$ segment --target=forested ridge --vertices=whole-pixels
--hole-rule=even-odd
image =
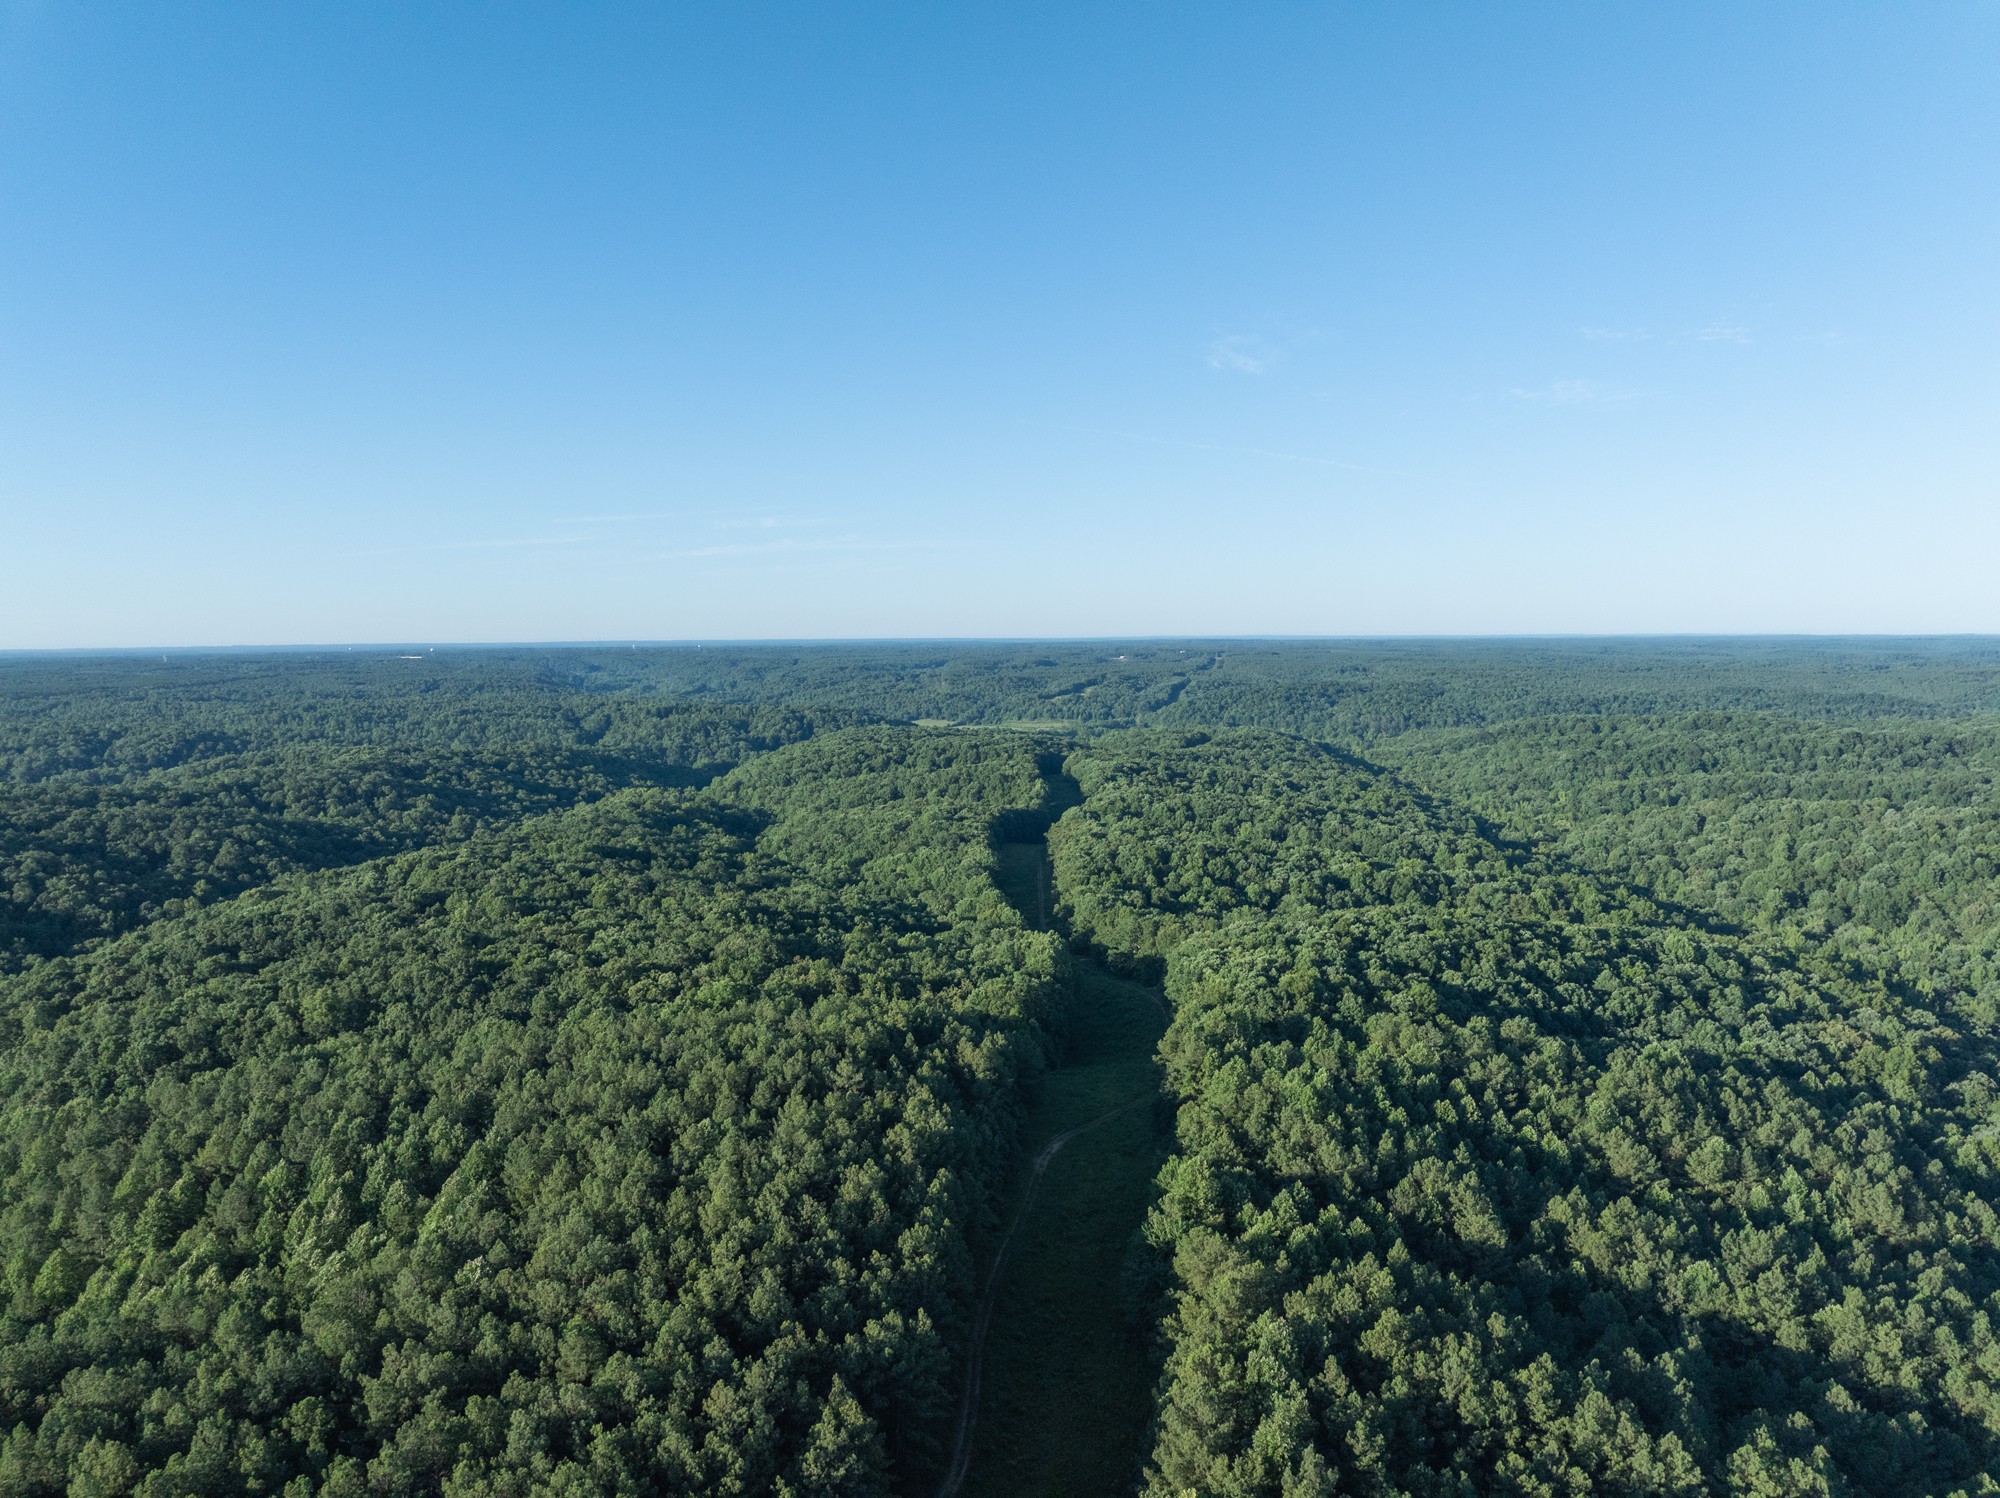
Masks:
[[[1733,714],[1545,719],[1487,729],[1407,736],[1384,751],[1427,785],[1494,818],[1513,836],[1544,839],[1578,863],[1605,869],[1659,895],[1791,938],[1825,941],[1905,975],[1930,991],[1975,1002],[1989,1019],[2000,1009],[2000,719],[1987,715],[1950,722],[1834,724]]]
[[[146,921],[268,883],[281,875],[358,863],[376,856],[469,837],[476,831],[607,794],[638,779],[626,765],[571,751],[530,749],[510,756],[451,751],[335,749],[219,756],[109,784],[89,779],[0,786],[0,846],[11,880],[0,901],[0,961],[57,955]]]
[[[1166,1495],[2000,1492],[1999,915],[2000,654],[1988,642],[1138,643],[355,652],[0,659],[0,1493],[915,1493],[935,1481],[949,1445],[977,1276],[1017,1165],[1018,1126],[1089,996],[1066,946],[1164,985],[1173,1016],[1160,1050],[1173,1141],[1118,1297],[1150,1325],[1156,1417],[1142,1449],[1119,1454],[1136,1490]],[[1000,893],[996,848],[1047,833],[1057,931],[1041,931]]]

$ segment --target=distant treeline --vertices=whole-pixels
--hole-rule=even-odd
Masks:
[[[800,736],[783,712],[846,713],[849,721],[1262,727],[1352,746],[1426,728],[1468,727],[1549,715],[1753,711],[1838,721],[2000,714],[2000,639],[1931,640],[1439,641],[1178,641],[588,648],[457,648],[411,658],[385,650],[242,654],[0,656],[0,778],[32,779],[81,770],[117,774],[302,743],[459,748],[579,747],[644,753],[657,735],[676,759],[740,759],[741,743],[703,745],[686,730],[650,717],[674,706],[765,705],[780,716],[724,719],[759,748]]]

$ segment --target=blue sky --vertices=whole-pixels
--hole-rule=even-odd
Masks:
[[[1568,5],[63,5],[9,0],[0,11],[0,646],[563,639],[1304,633],[1995,631],[2000,619],[2000,5]]]

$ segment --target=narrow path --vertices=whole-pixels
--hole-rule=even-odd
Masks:
[[[1056,1155],[1074,1138],[1150,1101],[1150,1095],[1133,1099],[1050,1140],[1035,1157],[1022,1198],[998,1247],[983,1286],[968,1358],[967,1375],[959,1413],[952,1460],[936,1498],[957,1498],[969,1470],[983,1373],[985,1339],[991,1322],[1009,1247],[1034,1203],[1036,1188]]]

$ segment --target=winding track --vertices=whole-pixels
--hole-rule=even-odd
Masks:
[[[1035,1190],[1051,1161],[1071,1140],[1151,1100],[1149,1092],[1052,1138],[1035,1157],[1022,1199],[998,1247],[984,1283],[974,1325],[952,1459],[935,1498],[956,1498],[969,1470],[983,1366],[984,1341],[994,1312],[997,1294],[1010,1245],[1033,1204]]]

